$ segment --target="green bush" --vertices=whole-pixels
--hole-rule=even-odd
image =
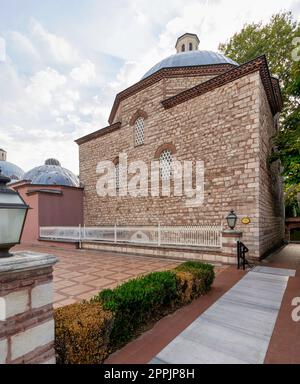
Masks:
[[[153,273],[130,281],[112,290],[108,289],[103,291],[89,303],[75,304],[55,310],[55,331],[56,335],[55,346],[57,357],[57,362],[61,364],[101,364],[111,352],[122,346],[145,328],[180,306],[185,305],[209,291],[215,276],[213,266],[197,262],[188,262],[181,265],[172,271]]]
[[[110,335],[114,320],[113,314],[110,311],[104,310],[100,303],[79,303],[63,307],[55,310],[54,314],[55,324],[55,347],[58,364],[102,364],[109,354]]]
[[[203,294],[208,293],[211,288],[211,286],[215,278],[214,266],[207,264],[199,262],[194,262],[190,261],[185,263],[184,263],[179,266],[175,269],[178,272],[187,272],[192,274],[194,278],[195,287],[196,291],[194,293],[194,298]]]
[[[162,272],[152,273],[143,277],[125,283],[113,290],[106,290],[101,292],[94,300],[102,303],[104,309],[111,311],[115,315],[115,320],[111,335],[111,345],[114,347],[121,345],[131,339],[139,328],[146,324],[151,320],[161,317],[170,310],[176,299],[177,293],[177,281],[175,272],[168,271]]]

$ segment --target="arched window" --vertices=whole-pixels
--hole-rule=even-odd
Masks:
[[[144,128],[144,118],[142,117],[140,117],[136,120],[135,125],[135,146],[138,146],[144,144],[145,135]]]
[[[189,50],[192,51],[193,49],[193,44],[191,43],[189,43]]]
[[[182,47],[182,52],[185,52],[185,44],[183,44]]]
[[[167,149],[163,151],[160,156],[160,171],[161,179],[164,180],[169,180],[172,174],[172,151],[169,149]]]

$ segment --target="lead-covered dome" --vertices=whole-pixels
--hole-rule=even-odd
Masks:
[[[0,167],[2,174],[3,175],[10,178],[12,182],[16,182],[22,180],[24,175],[24,171],[18,166],[10,162],[6,161],[7,152],[2,149],[0,149]]]
[[[191,50],[193,51],[181,52],[173,55],[163,60],[154,66],[144,75],[142,79],[144,79],[150,76],[160,70],[164,68],[186,67],[197,66],[209,65],[226,64],[238,65],[239,64],[223,55],[212,51],[196,50]]]
[[[22,180],[24,175],[24,171],[21,168],[14,164],[9,162],[0,160],[0,168],[3,175],[9,177],[11,180],[11,182],[14,182]]]
[[[57,185],[64,186],[79,187],[80,183],[78,177],[75,176],[71,171],[67,169],[62,167],[59,161],[55,159],[47,159],[44,165],[35,168],[24,174],[24,179],[29,181],[33,184],[42,185]]]

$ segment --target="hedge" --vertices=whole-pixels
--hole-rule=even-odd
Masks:
[[[209,291],[215,276],[214,267],[210,265],[196,262],[188,262],[181,265],[172,271],[160,272],[153,273],[127,282],[112,290],[108,289],[103,291],[88,303],[76,304],[55,310],[56,334],[56,351],[58,358],[58,363],[69,364],[98,364],[103,362],[111,351],[115,350],[123,345],[154,322],[180,307],[189,303]]]
[[[184,263],[177,267],[174,271],[181,272],[185,272],[189,273],[193,275],[195,287],[194,288],[194,298],[207,293],[211,288],[213,282],[215,278],[214,266],[209,264],[202,263],[189,261],[189,262]]]
[[[115,316],[115,320],[111,336],[111,342],[113,346],[121,345],[132,338],[139,327],[148,322],[154,316],[162,317],[166,311],[170,309],[176,299],[177,293],[177,281],[175,272],[168,271],[166,272],[156,272],[125,283],[113,290],[103,290],[94,300],[102,303],[104,308],[113,312]]]
[[[110,334],[113,326],[114,318],[113,314],[109,311],[104,310],[101,304],[97,303],[81,303],[70,305],[62,308],[56,309],[54,313],[55,325],[55,346],[58,364],[101,364],[107,357],[109,353]]]

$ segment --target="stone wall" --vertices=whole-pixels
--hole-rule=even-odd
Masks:
[[[195,86],[204,82],[216,76],[196,76],[194,77],[185,77],[167,78],[163,80],[163,99],[166,99]]]
[[[159,223],[163,225],[196,225],[202,222],[221,224],[231,209],[235,210],[240,218],[247,216],[251,218],[251,224],[246,226],[239,221],[237,229],[244,233],[243,240],[250,249],[250,256],[256,258],[260,256],[259,208],[260,156],[260,88],[261,82],[259,72],[255,72],[169,109],[165,110],[161,103],[165,96],[166,84],[164,80],[122,101],[119,108],[118,114],[122,121],[122,128],[118,131],[82,144],[80,148],[80,176],[85,186],[84,209],[85,225],[155,225]],[[171,143],[176,149],[176,160],[203,160],[205,164],[205,200],[203,206],[192,208],[187,207],[185,197],[135,198],[99,198],[96,193],[97,176],[96,171],[97,163],[102,160],[113,160],[121,153],[127,153],[129,162],[136,160],[142,160],[150,164],[158,148],[165,143]],[[148,116],[145,126],[145,145],[134,148],[133,129],[129,122],[138,109],[145,111]],[[176,92],[177,85],[176,80],[168,81],[168,93],[172,94],[172,83]]]
[[[52,265],[56,262],[56,258],[48,255],[35,254],[31,253],[17,253],[14,257],[7,259],[0,259],[0,294],[2,305],[1,312],[5,319],[0,320],[0,364],[55,364],[54,341],[53,300]]]
[[[260,83],[259,93],[260,101],[260,149],[259,153],[260,163],[259,173],[260,177],[259,190],[259,250],[260,256],[264,256],[266,252],[279,244],[284,240],[285,234],[285,218],[283,182],[280,175],[281,171],[280,163],[277,162],[270,165],[270,157],[273,147],[272,138],[276,133],[276,127],[273,116],[270,110],[265,91],[262,84]]]

